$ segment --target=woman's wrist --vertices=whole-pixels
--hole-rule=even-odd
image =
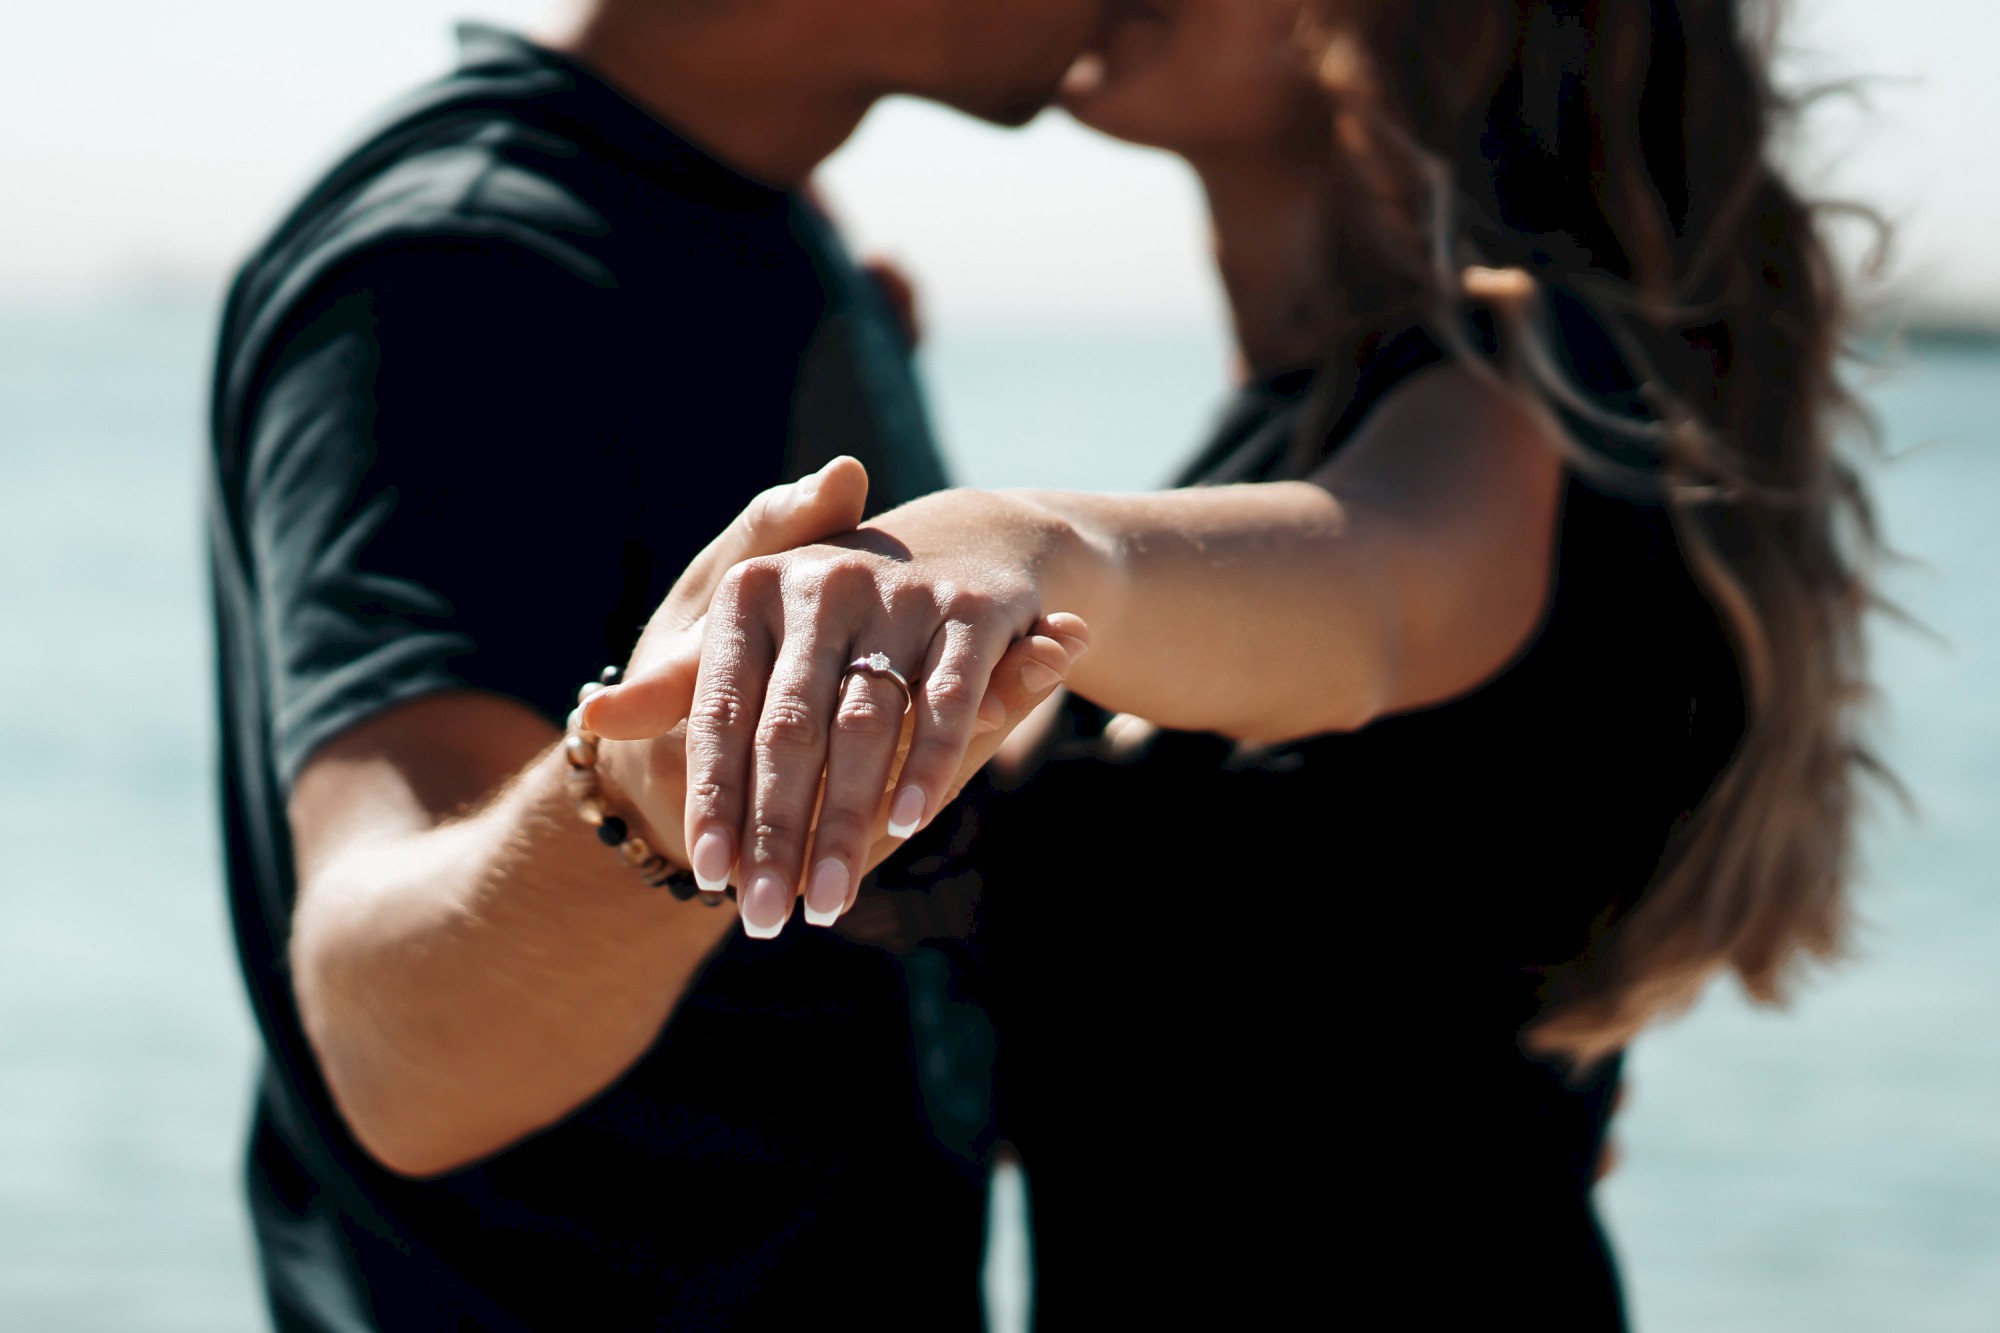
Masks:
[[[1115,523],[1107,521],[1119,498],[1068,492],[1019,489],[983,490],[964,488],[936,493],[892,510],[867,524],[896,539],[918,557],[937,556],[997,575],[1019,575],[1028,578],[1038,613],[1066,612],[1080,616],[1097,633],[1114,619],[1124,601],[1127,563]]]
[[[1122,497],[1058,491],[1023,490],[999,493],[1021,512],[1023,563],[1039,592],[1042,613],[1065,612],[1079,616],[1090,626],[1096,643],[1117,638],[1117,625],[1129,599],[1130,568],[1128,544],[1114,518]]]

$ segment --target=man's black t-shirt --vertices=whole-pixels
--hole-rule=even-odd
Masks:
[[[284,1329],[772,1328],[853,1313],[879,1328],[973,1326],[982,1211],[982,1097],[925,1086],[913,1050],[911,1011],[937,1012],[938,956],[898,957],[797,925],[775,944],[732,938],[641,1063],[564,1123],[447,1178],[414,1183],[381,1170],[348,1137],[303,1038],[285,967],[294,882],[285,808],[289,787],[316,747],[371,714],[429,692],[471,688],[519,699],[560,725],[578,681],[624,656],[679,570],[758,490],[849,452],[868,464],[878,509],[944,482],[895,320],[807,201],[736,176],[575,64],[499,32],[465,32],[461,68],[418,96],[330,173],[241,273],[226,313],[217,374],[211,490],[227,865],[241,959],[268,1050],[250,1156],[253,1212],[273,1309]]]

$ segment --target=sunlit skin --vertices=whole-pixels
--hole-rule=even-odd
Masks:
[[[1114,7],[1115,20],[1065,80],[1061,105],[1081,123],[1113,137],[1175,153],[1188,161],[1202,184],[1211,215],[1216,259],[1227,292],[1244,372],[1265,371],[1313,361],[1319,353],[1311,312],[1300,303],[1316,286],[1311,265],[1331,210],[1323,129],[1328,116],[1307,61],[1291,37],[1299,20],[1297,0],[1126,0]]]
[[[556,730],[522,703],[467,691],[430,696],[385,712],[337,737],[306,763],[288,805],[299,883],[289,956],[300,1013],[331,1094],[359,1143],[388,1169],[419,1177],[462,1167],[560,1119],[608,1086],[651,1046],[705,960],[735,927],[733,911],[679,910],[606,855],[568,797]],[[1044,104],[1102,17],[1101,0],[730,0],[729,4],[596,0],[576,6],[541,37],[600,69],[630,96],[743,173],[777,185],[799,186],[884,94],[925,95],[1012,124]],[[838,460],[814,480],[764,496],[692,567],[654,618],[629,668],[642,673],[698,652],[709,594],[742,560],[854,528],[868,480],[853,460]],[[942,786],[964,781],[1081,657],[1089,632],[1075,617],[1037,615],[1017,626],[960,729],[959,757]],[[684,864],[682,736],[667,733],[605,744],[598,767],[647,841]],[[877,860],[899,843],[879,828],[854,864]],[[588,509],[586,478],[566,502]]]
[[[1454,698],[1490,678],[1527,643],[1546,604],[1561,463],[1547,416],[1468,368],[1425,371],[1385,399],[1333,461],[1305,481],[1117,497],[1037,492],[945,492],[890,511],[853,536],[743,563],[720,583],[697,670],[682,664],[593,700],[590,725],[607,735],[647,735],[686,716],[691,785],[685,835],[698,874],[742,888],[745,930],[774,935],[801,895],[835,904],[885,823],[880,794],[895,771],[886,828],[904,833],[936,815],[962,754],[988,664],[1038,616],[1058,607],[1092,627],[1091,654],[1071,670],[1070,685],[1102,706],[1166,725],[1267,742],[1360,727],[1381,716]],[[1320,350],[1309,306],[1317,244],[1333,217],[1325,170],[1308,150],[1325,110],[1291,38],[1297,10],[1281,0],[1188,0],[1122,7],[1067,84],[1065,102],[1086,123],[1183,154],[1200,174],[1214,206],[1217,247],[1246,366],[1261,370],[1312,361]],[[900,773],[880,719],[853,716],[854,691],[839,682],[850,648],[881,648],[917,682],[914,734]]]

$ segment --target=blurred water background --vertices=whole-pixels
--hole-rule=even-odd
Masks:
[[[211,795],[208,651],[198,503],[202,399],[212,311],[200,301],[0,308],[0,1026],[0,1329],[232,1333],[262,1326],[238,1181],[254,1043],[226,932]],[[1915,560],[1893,576],[1892,592],[1938,639],[1884,627],[1877,640],[1884,695],[1882,746],[1921,807],[1915,823],[1890,815],[1869,831],[1863,957],[1812,985],[1789,1014],[1752,1013],[1725,988],[1639,1046],[1619,1132],[1625,1158],[1603,1195],[1643,1333],[1858,1333],[2000,1329],[2000,899],[1992,886],[2000,845],[2000,629],[1993,593],[2000,580],[2000,343],[1918,340],[1868,384],[1898,462],[1875,473],[1889,538]],[[1080,333],[1026,326],[946,336],[928,352],[935,408],[963,481],[1126,489],[1159,480],[1196,437],[1222,389],[1223,347],[1211,335]],[[1018,1245],[999,1254],[1005,1292]]]

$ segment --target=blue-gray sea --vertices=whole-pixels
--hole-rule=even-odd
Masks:
[[[228,1333],[262,1326],[237,1183],[253,1038],[226,936],[211,797],[208,657],[197,509],[202,400],[211,313],[199,303],[0,311],[0,1330]],[[1887,535],[1912,561],[1894,572],[1891,591],[1933,634],[1880,631],[1881,748],[1915,794],[1916,819],[1887,808],[1866,837],[1861,956],[1815,981],[1788,1013],[1753,1012],[1722,985],[1688,1018],[1644,1038],[1633,1055],[1631,1099],[1618,1127],[1625,1157],[1602,1198],[1644,1333],[1823,1333],[2000,1329],[2000,744],[2000,425],[2000,346],[1919,341],[1867,380],[1895,462],[1874,472]],[[1198,334],[1090,334],[1054,328],[947,334],[928,353],[934,405],[961,478],[976,483],[1135,489],[1161,477],[1197,435],[1223,383],[1220,340]],[[999,1328],[1018,1324],[1020,1238],[1007,1228],[990,1272]]]

